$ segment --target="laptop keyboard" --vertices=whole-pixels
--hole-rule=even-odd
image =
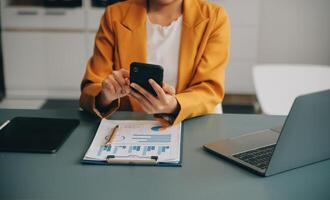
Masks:
[[[265,169],[267,168],[275,148],[275,144],[273,145],[271,145],[248,151],[236,154],[233,155],[233,157],[237,158],[245,162],[257,167],[261,169]]]

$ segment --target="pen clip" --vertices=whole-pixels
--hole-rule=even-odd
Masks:
[[[158,156],[142,156],[134,155],[122,156],[108,155],[106,160],[108,164],[136,164],[151,165],[155,165],[157,164]],[[132,158],[137,158],[135,159],[130,159]]]

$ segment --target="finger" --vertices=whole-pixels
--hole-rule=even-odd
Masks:
[[[106,80],[102,81],[102,84],[101,97],[103,97],[103,102],[104,100],[108,102],[109,103],[105,103],[108,104],[113,100],[114,96],[116,96],[115,88],[113,86],[108,79],[104,79]]]
[[[114,94],[115,93],[115,89],[111,83],[110,83],[109,79],[106,79],[102,81],[102,88],[108,91],[109,93]]]
[[[139,92],[145,97],[154,105],[158,104],[157,103],[157,99],[152,95],[140,86],[139,85],[135,83],[131,83],[131,86]]]
[[[136,92],[132,91],[129,95],[130,96],[137,100],[140,104],[143,109],[144,110],[148,113],[150,114],[153,113],[154,109],[152,105],[145,97],[141,95]]]
[[[165,101],[166,97],[166,95],[164,91],[153,79],[149,79],[149,82],[157,94],[158,98],[163,102]]]
[[[118,72],[115,72],[113,73],[108,77],[113,80],[118,84],[115,85],[119,85],[121,89],[123,89],[123,85],[122,85],[121,81],[125,81],[123,80],[119,80],[120,78],[120,74],[118,77]]]
[[[166,83],[163,84],[163,89],[165,92],[166,93],[170,94],[171,95],[175,95],[176,92],[175,91],[174,87],[173,87],[170,85]]]
[[[122,89],[118,82],[115,80],[113,76],[109,76],[108,78],[110,82],[113,86],[115,89],[115,93],[117,94],[121,94]]]
[[[125,78],[125,81],[128,86],[130,85],[130,80],[127,78]]]
[[[116,71],[114,71],[113,74],[114,79],[118,82],[121,87],[124,88],[126,84],[126,82],[124,78],[121,73],[122,72]]]
[[[121,69],[119,70],[124,78],[129,78],[129,71],[125,69]]]
[[[125,90],[127,94],[130,93],[131,90],[130,86],[130,82],[128,78],[125,78],[126,86],[125,85]]]
[[[129,93],[134,97],[141,103],[147,104],[151,105],[151,102],[145,97],[137,92],[136,92],[133,90]]]
[[[153,112],[153,111],[143,104],[139,103],[141,104],[139,104],[143,111],[147,113],[148,114],[152,114]],[[136,98],[131,95],[128,95],[132,97],[130,98],[136,99],[134,100],[138,101]]]

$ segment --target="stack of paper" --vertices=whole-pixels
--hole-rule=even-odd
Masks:
[[[107,156],[111,155],[115,157],[114,159],[130,159],[134,160],[141,159],[150,159],[151,156],[158,156],[157,162],[162,163],[176,163],[180,162],[181,138],[181,124],[164,129],[157,121],[143,121],[121,120],[109,120],[103,119],[101,122],[93,141],[90,147],[85,155],[84,160],[95,161],[106,161]],[[113,129],[117,125],[119,125],[119,129],[110,146],[106,144],[110,137]]]

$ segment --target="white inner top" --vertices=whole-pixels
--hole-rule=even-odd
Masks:
[[[182,14],[178,19],[174,21],[168,26],[163,26],[156,24],[152,24],[148,16],[147,19],[147,63],[161,65],[164,69],[164,81],[176,89],[178,76],[179,58],[179,54],[181,37],[182,19]],[[214,112],[220,114],[222,113],[222,106],[220,102],[216,107]]]
[[[182,14],[178,19],[174,21],[168,26],[163,26],[156,24],[152,24],[148,16],[147,19],[147,63],[161,65],[164,69],[164,81],[176,89],[178,75],[179,55],[180,44],[181,38]]]

